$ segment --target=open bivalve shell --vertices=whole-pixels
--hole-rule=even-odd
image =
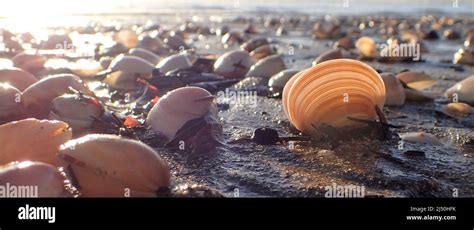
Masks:
[[[348,117],[370,120],[375,120],[377,117],[375,107],[383,108],[386,96],[384,82],[380,75],[370,66],[360,61],[347,59],[336,59],[327,61],[300,72],[291,78],[285,86],[282,101],[285,111],[290,121],[296,128],[304,133],[310,134],[314,132],[317,127],[323,124],[329,125],[337,128],[341,127],[352,126],[356,127],[361,123],[352,121]]]

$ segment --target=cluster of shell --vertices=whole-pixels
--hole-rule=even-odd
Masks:
[[[379,73],[367,64],[354,59],[360,57],[382,61],[407,61],[402,58],[382,58],[375,39],[362,35],[362,28],[379,26],[382,38],[387,41],[386,49],[392,49],[399,44],[420,44],[423,50],[423,39],[432,38],[436,32],[425,30],[426,21],[420,21],[417,31],[411,31],[404,23],[397,28],[380,21],[354,21],[360,31],[345,31],[339,20],[321,20],[315,23],[312,35],[315,39],[335,39],[334,48],[318,56],[309,68],[302,70],[288,69],[277,43],[268,38],[254,35],[260,32],[251,22],[243,31],[232,30],[227,26],[211,28],[187,21],[176,30],[169,30],[157,25],[133,27],[119,30],[115,27],[88,26],[78,31],[83,34],[101,32],[114,42],[98,44],[92,57],[83,59],[68,58],[68,64],[60,68],[49,68],[58,58],[45,51],[57,49],[58,45],[74,44],[71,33],[51,35],[46,41],[38,41],[32,34],[18,34],[2,31],[3,43],[10,58],[1,58],[0,63],[0,164],[0,184],[37,185],[40,189],[40,196],[118,196],[159,196],[161,191],[172,184],[169,168],[160,154],[139,140],[94,130],[99,124],[127,131],[135,127],[149,128],[159,138],[168,143],[184,140],[198,147],[204,141],[215,139],[223,131],[217,115],[217,106],[212,93],[204,87],[195,87],[194,83],[215,87],[238,82],[237,86],[257,82],[267,88],[273,97],[282,97],[282,103],[289,120],[294,127],[306,134],[315,134],[323,124],[338,128],[360,126],[359,120],[381,120],[379,110],[386,106],[401,106],[408,100],[421,101],[432,100],[435,96],[421,91],[437,83],[429,76],[420,72]],[[441,110],[447,115],[459,118],[470,116],[474,102],[474,75],[456,84],[446,91],[446,98],[455,98],[456,102],[442,106]],[[92,85],[98,83],[125,96],[145,89],[153,95],[143,96],[149,105],[142,113],[134,117],[116,115],[117,107],[112,104],[110,95],[99,95]],[[191,33],[201,36],[219,36],[227,52],[216,54],[198,54],[189,42]],[[474,65],[472,48],[474,33],[471,29],[466,34],[465,46],[454,55],[454,63]],[[299,19],[284,20],[270,19],[264,22],[265,27],[274,28],[276,36],[288,36],[288,28],[295,28],[304,22]],[[423,133],[401,135],[408,140],[431,137]],[[459,39],[460,35],[445,29],[445,39]],[[446,28],[445,22],[439,22],[438,31]],[[169,81],[172,87],[164,88],[157,87]],[[65,183],[71,184],[74,190],[66,189]],[[33,48],[35,52],[27,52],[26,45]],[[63,49],[62,55],[67,56],[68,50]],[[126,107],[124,113],[130,112],[131,108]],[[141,102],[136,100],[129,107]]]

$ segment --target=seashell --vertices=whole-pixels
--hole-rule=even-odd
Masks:
[[[38,55],[22,53],[19,53],[12,58],[12,61],[15,67],[22,69],[31,73],[35,73],[35,72],[44,68],[44,64],[46,63],[47,59],[48,58]]]
[[[32,196],[29,198],[42,197],[40,198],[51,197],[73,197],[70,193],[66,191],[64,182],[66,179],[54,166],[40,162],[25,161],[21,162],[14,162],[0,167],[0,185],[13,187],[14,186],[27,186],[32,189],[27,192],[31,194],[20,194],[26,191],[17,191],[17,195]]]
[[[109,68],[111,64],[114,59],[112,57],[104,56],[105,57],[101,57],[99,61],[99,62],[101,66],[103,70],[104,68],[104,70]]]
[[[201,28],[200,26],[196,33],[200,35],[207,36],[207,35],[211,35],[212,33],[210,28],[209,27],[205,27],[201,26]]]
[[[3,50],[7,52],[15,53],[16,52],[20,52],[24,50],[23,46],[20,43],[20,42],[15,39],[11,38],[12,39],[6,39],[4,38],[2,43],[3,46]]]
[[[0,165],[9,163],[15,161],[23,161],[27,160],[34,161],[38,161],[55,165],[55,157],[60,145],[71,139],[72,133],[69,125],[61,121],[29,119],[11,122],[0,126]]]
[[[160,57],[154,53],[145,49],[139,48],[134,48],[129,51],[129,55],[132,56],[138,57],[143,59],[154,65],[156,65],[159,63],[160,59]]]
[[[251,66],[254,62],[247,51],[235,50],[237,51],[230,51],[222,55],[218,58],[214,64],[214,72],[225,77],[230,78],[240,78],[244,77],[249,70]]]
[[[31,33],[27,32],[26,33],[22,33],[20,36],[20,39],[22,43],[32,43],[35,38]]]
[[[166,162],[152,149],[141,142],[112,135],[91,134],[81,138],[69,141],[63,145],[61,147],[57,157],[59,163],[65,170],[67,176],[83,197],[150,197],[157,196],[158,191],[163,187],[168,187],[170,183],[170,173]]]
[[[299,70],[287,69],[288,70],[283,70],[277,74],[271,77],[268,82],[268,86],[271,93],[275,95],[281,95],[282,92],[286,84],[290,79],[292,77],[299,72]]]
[[[190,54],[185,53],[181,53],[179,54],[175,54],[161,60],[157,66],[156,66],[160,71],[160,72],[165,74],[166,73],[173,70],[191,67],[192,65]]]
[[[214,98],[210,92],[202,88],[196,87],[182,87],[168,92],[165,96],[161,97],[157,104],[155,104],[149,113],[146,121],[156,133],[164,135],[168,140],[172,139],[180,128],[187,122],[193,119],[199,118],[209,113],[211,109],[215,104],[213,101]]]
[[[53,75],[42,79],[29,87],[23,91],[22,96],[22,100],[25,108],[35,107],[39,108],[43,110],[49,111],[49,106],[52,100],[57,97],[65,93],[70,91],[70,87],[71,88],[80,92],[84,92],[85,94],[93,96],[94,95],[87,87],[81,79],[77,76],[70,74],[61,74],[57,75]]]
[[[264,45],[257,48],[250,53],[250,55],[253,59],[258,60],[262,59],[271,55],[273,55],[277,53],[277,49],[275,46],[269,45]]]
[[[269,78],[274,75],[283,70],[287,68],[283,60],[280,55],[272,55],[258,61],[258,62],[251,66],[249,71],[247,72],[246,76],[253,77]]]
[[[245,33],[252,34],[258,34],[259,32],[257,28],[254,24],[248,23],[250,24],[247,24],[244,30]]]
[[[464,46],[470,48],[474,48],[474,31],[472,31],[468,33],[464,42]]]
[[[0,58],[0,69],[10,68],[14,68],[13,62],[10,59],[6,58]]]
[[[452,40],[458,39],[460,38],[460,34],[456,31],[452,29],[448,29],[444,31],[443,34],[445,38],[445,39]]]
[[[228,25],[225,25],[221,26],[222,27],[216,29],[216,31],[215,31],[217,36],[223,36],[229,32],[230,31],[230,27]]]
[[[400,138],[404,141],[409,142],[427,144],[438,145],[442,145],[442,143],[438,138],[431,134],[423,132],[407,132],[409,133],[404,133],[400,134]]]
[[[108,74],[104,81],[106,83],[110,86],[115,89],[132,90],[136,89],[140,87],[137,81],[138,78],[147,79],[152,79],[152,73],[155,68],[153,64],[141,58],[133,56],[126,56],[120,55],[114,59],[110,65],[109,69],[105,71]]]
[[[408,101],[414,101],[418,102],[431,101],[435,99],[436,97],[436,95],[434,94],[421,91],[414,89],[409,88],[406,88],[404,89],[405,93],[407,102]]]
[[[406,96],[404,88],[401,82],[397,79],[395,75],[391,73],[381,73],[380,75],[384,81],[386,94],[386,99],[385,104],[388,105],[402,106],[405,102]]]
[[[269,43],[267,39],[262,37],[256,37],[249,40],[242,44],[240,48],[243,50],[246,50],[247,52],[251,52],[257,48],[262,46],[264,45],[268,45]]]
[[[190,48],[183,39],[178,36],[167,36],[163,41],[170,49],[178,51],[182,51],[186,50]]]
[[[55,35],[51,35],[45,42],[41,44],[41,49],[51,50],[56,49],[70,49],[72,46],[72,39],[66,34],[58,35],[60,34],[53,34]]]
[[[25,89],[38,81],[32,74],[21,69],[12,67],[13,68],[10,68],[0,69],[0,82],[7,83],[21,91],[25,90]]]
[[[376,112],[375,107],[383,108],[385,100],[385,88],[383,80],[377,72],[370,66],[360,61],[348,59],[337,59],[327,61],[300,72],[293,76],[286,84],[283,91],[282,102],[286,113],[290,121],[296,128],[304,133],[311,134],[315,131],[315,127],[319,127],[323,124],[329,125],[337,128],[351,126],[353,128],[361,124],[347,118],[350,117],[368,120],[374,120],[378,117]]]
[[[474,65],[474,50],[467,48],[462,48],[458,50],[454,55],[453,63],[456,64],[463,64]]]
[[[232,45],[237,44],[235,43],[240,43],[243,41],[243,37],[242,37],[241,33],[240,33],[236,31],[231,31],[227,33],[222,37],[221,41],[223,44]]]
[[[15,114],[20,111],[22,107],[21,102],[21,93],[19,90],[12,86],[7,83],[1,83],[0,81],[0,118],[4,118],[12,115]]]
[[[140,76],[140,77],[145,78],[150,78],[152,72],[155,68],[155,66],[151,63],[144,59],[136,56],[129,56],[119,55],[112,61],[109,67],[108,72],[114,72],[119,71],[128,72],[141,75]]]
[[[104,114],[104,109],[100,102],[93,98],[83,95],[79,93],[74,95],[65,95],[55,98],[52,102],[52,108],[49,117],[52,120],[58,120],[66,122],[74,131],[76,131],[90,128],[95,120],[98,120]]]
[[[319,22],[314,25],[314,28],[313,37],[317,39],[334,39],[339,37],[342,35],[341,28],[340,26],[329,22]]]
[[[283,25],[282,25],[278,27],[275,33],[276,36],[280,37],[284,35],[287,35],[288,33],[288,32]]]
[[[355,46],[354,42],[351,37],[345,37],[341,38],[334,43],[333,48],[342,48],[346,50],[350,50],[354,48],[355,48]]]
[[[342,51],[341,49],[334,49],[332,50],[331,50],[324,52],[317,57],[312,63],[313,66],[328,60],[339,59],[343,58]]]
[[[137,48],[140,48],[145,49],[152,52],[158,52],[162,50],[163,45],[162,41],[158,38],[154,38],[150,36],[140,36],[139,39],[139,44],[138,42]]]
[[[405,71],[407,72],[402,72],[396,75],[396,78],[410,88],[418,90],[422,90],[430,87],[437,83],[437,81],[433,79],[428,75],[424,73],[411,71]]]
[[[457,101],[466,103],[474,106],[474,75],[471,75],[471,76],[457,83],[446,91],[447,98],[454,99]]]
[[[68,66],[72,73],[82,78],[90,78],[96,76],[100,71],[104,70],[104,69],[101,64],[101,63],[95,60],[87,59],[80,59],[75,62],[69,63]]]
[[[129,49],[134,48],[138,45],[139,42],[137,33],[135,31],[126,29],[128,30],[122,30],[116,34],[115,35],[115,41],[116,41],[122,44],[127,48]]]
[[[378,53],[377,49],[377,45],[375,41],[372,38],[368,37],[361,37],[356,41],[355,46],[358,50],[360,54],[364,57],[369,58],[373,58],[377,57]]]
[[[473,110],[471,106],[467,104],[458,102],[459,103],[450,103],[441,107],[441,112],[449,116],[457,118],[465,118],[470,116]]]

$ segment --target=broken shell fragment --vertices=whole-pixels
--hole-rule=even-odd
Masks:
[[[385,101],[385,88],[383,80],[377,72],[370,66],[360,61],[348,59],[337,59],[327,61],[300,72],[292,77],[287,83],[284,88],[282,102],[286,113],[291,123],[299,130],[307,134],[313,134],[319,126],[323,124],[329,125],[336,128],[343,127],[356,127],[361,124],[347,117],[369,120],[376,120],[378,117],[375,107],[383,108]]]
[[[152,197],[157,196],[160,188],[169,186],[170,182],[170,174],[166,163],[155,151],[146,145],[138,141],[122,138],[118,136],[110,135],[92,134],[81,138],[69,141],[63,145],[61,147],[57,157],[59,163],[65,170],[67,176],[83,197]]]
[[[343,58],[342,51],[341,49],[334,49],[332,50],[331,50],[324,52],[317,57],[312,63],[313,66],[328,60],[339,59]]]
[[[404,141],[416,143],[428,144],[437,145],[442,145],[442,142],[435,136],[431,134],[423,132],[407,132],[409,133],[404,133],[400,134],[400,138]]]
[[[247,51],[235,50],[237,51],[230,51],[224,54],[218,58],[214,64],[214,72],[227,78],[240,78],[244,77],[249,70],[251,66],[254,62]]]
[[[54,166],[39,162],[23,161],[21,162],[14,162],[0,167],[0,185],[6,186],[7,184],[11,186],[28,186],[28,188],[34,188],[30,192],[30,194],[23,194],[23,196],[30,195],[30,198],[41,197],[41,198],[48,197],[69,197],[73,196],[69,192],[65,190],[65,181],[66,179]],[[23,191],[17,191],[19,196]]]
[[[256,77],[267,78],[267,79],[281,71],[285,69],[286,69],[286,65],[280,55],[272,55],[267,57],[260,60],[252,66],[251,65],[250,69],[246,75],[246,76],[251,77]]]
[[[32,74],[28,72],[21,69],[12,67],[13,68],[10,68],[0,69],[0,82],[7,83],[21,91],[25,90],[26,88],[35,83],[38,81]]]
[[[81,94],[77,94],[73,95],[69,94],[55,98],[52,103],[52,108],[50,113],[49,118],[53,120],[58,120],[66,122],[74,131],[90,128],[94,121],[100,119],[104,112],[104,109],[100,103],[95,99]]]
[[[463,102],[471,105],[474,106],[474,75],[471,75],[471,76],[457,83],[446,91],[446,93],[447,97],[456,101]]]
[[[214,97],[210,92],[202,88],[189,86],[187,87],[182,87],[168,92],[165,96],[161,97],[157,104],[155,104],[149,113],[146,121],[156,133],[164,135],[168,140],[172,140],[175,135],[184,124],[191,120],[202,117],[210,112],[212,107],[216,107],[213,101]]]
[[[385,104],[388,105],[400,106],[404,104],[405,102],[406,96],[404,88],[401,82],[396,78],[394,74],[390,73],[381,73],[380,75],[384,81],[386,93],[386,99]]]
[[[457,118],[465,118],[470,116],[473,110],[473,109],[470,105],[463,103],[457,102],[459,103],[450,103],[441,107],[441,112],[449,116]]]
[[[38,161],[55,165],[55,157],[60,145],[71,139],[72,133],[68,124],[60,121],[28,119],[8,123],[0,126],[0,165],[9,163],[15,161],[23,161],[27,160],[34,161]]]

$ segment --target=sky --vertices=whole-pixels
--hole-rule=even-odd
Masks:
[[[399,10],[412,9],[424,9],[432,8],[451,11],[473,12],[474,8],[474,0],[365,0],[0,0],[2,7],[0,7],[0,16],[26,16],[50,14],[82,14],[101,13],[124,12],[137,12],[156,11],[174,9],[198,9],[207,8],[248,10],[263,9],[290,10],[299,10],[309,12],[322,12],[344,10],[342,6],[345,2],[349,4],[348,8],[357,11],[372,9],[376,10],[383,9]],[[458,7],[454,7],[453,3],[457,3]]]

